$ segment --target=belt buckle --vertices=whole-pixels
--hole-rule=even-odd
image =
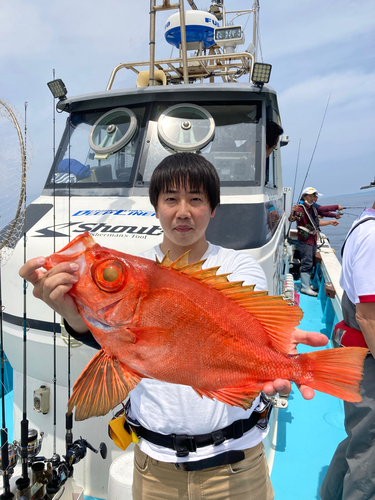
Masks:
[[[194,437],[186,435],[180,435],[172,434],[172,439],[173,447],[176,452],[176,457],[187,457],[190,452],[196,452],[197,448],[196,442]]]

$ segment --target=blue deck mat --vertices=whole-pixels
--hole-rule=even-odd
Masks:
[[[294,383],[287,410],[279,410],[278,435],[273,468],[271,478],[275,493],[275,500],[288,500],[292,499],[305,500],[312,500],[319,499],[319,490],[337,445],[345,438],[343,405],[342,401],[334,397],[318,392],[311,401],[304,400]],[[299,328],[309,331],[315,331],[325,333],[325,325],[319,320],[322,316],[321,305],[317,298],[301,295],[300,306],[304,312],[304,316]],[[299,345],[298,352],[307,352],[322,349]]]

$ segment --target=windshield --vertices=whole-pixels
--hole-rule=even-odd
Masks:
[[[161,102],[148,105],[147,113],[150,119],[143,128],[146,105],[117,108],[108,111],[72,114],[67,126],[45,187],[49,188],[58,187],[64,188],[71,185],[75,188],[90,188],[89,192],[94,194],[95,188],[128,187],[147,187],[153,171],[163,158],[179,151],[189,151],[203,154],[216,168],[223,186],[259,185],[261,176],[261,128],[259,124],[261,113],[261,102],[255,102],[226,102],[204,104]]]
[[[176,111],[176,106],[164,105],[155,105],[148,127],[147,142],[140,169],[144,185],[149,182],[153,171],[162,159],[178,150],[198,152],[207,158],[217,169],[222,185],[243,185],[256,184],[260,182],[260,169],[256,167],[256,159],[260,152],[260,131],[257,125],[260,117],[260,103],[238,104],[232,103],[198,106],[184,104]],[[167,127],[163,124],[168,119]]]
[[[138,139],[140,133],[145,107],[133,107],[132,109],[126,108],[117,108],[106,113],[100,112],[80,114],[73,114],[70,123],[68,122],[60,147],[45,186],[50,188],[55,184],[62,187],[68,184],[74,184],[74,188],[82,188],[99,186],[109,187],[119,185],[129,186],[133,184],[135,175],[134,163],[137,151]]]

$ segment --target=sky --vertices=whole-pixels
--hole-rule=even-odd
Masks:
[[[260,0],[260,31],[261,51],[257,58],[273,65],[270,84],[277,90],[283,129],[291,142],[282,148],[283,182],[285,186],[295,186],[295,197],[301,191],[307,170],[311,163],[305,186],[312,186],[327,197],[357,192],[374,179],[375,83],[375,4],[373,0]],[[27,128],[30,139],[28,144],[32,159],[28,172],[27,197],[29,203],[39,196],[52,163],[53,151],[53,99],[46,84],[53,79],[53,72],[65,82],[70,96],[105,90],[112,70],[118,63],[149,60],[149,0],[114,0],[110,3],[96,0],[66,0],[62,3],[55,0],[0,0],[0,98],[12,104],[23,117],[27,101]],[[156,58],[170,57],[172,48],[164,40],[164,23],[174,10],[156,14],[157,29]],[[135,75],[127,70],[121,70],[112,88],[135,87]],[[226,10],[251,8],[253,0],[225,0]],[[64,129],[66,117],[65,113],[56,115],[56,147]],[[246,26],[246,47],[252,37],[252,18],[243,17],[235,20]],[[195,0],[198,8],[207,9],[211,0]],[[191,8],[185,0],[186,9]]]

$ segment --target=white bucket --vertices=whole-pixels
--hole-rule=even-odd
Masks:
[[[108,500],[131,500],[132,498],[133,463],[134,455],[133,453],[126,453],[113,461],[110,467],[109,473],[108,494]]]

